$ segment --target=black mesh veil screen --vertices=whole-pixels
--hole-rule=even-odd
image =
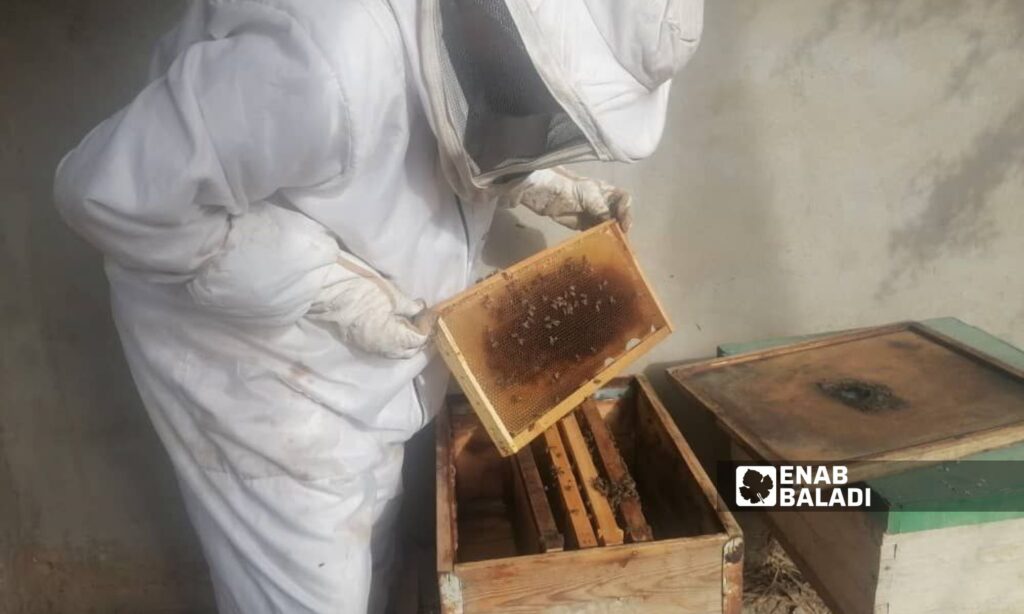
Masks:
[[[453,115],[465,149],[482,172],[489,172],[517,162],[530,161],[552,152],[586,143],[586,138],[553,97],[534,66],[503,0],[441,0],[442,36],[446,51],[444,85],[449,111]]]

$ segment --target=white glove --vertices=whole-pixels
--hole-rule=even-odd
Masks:
[[[540,215],[550,217],[562,225],[575,230],[583,230],[610,219],[616,219],[623,230],[628,232],[632,222],[631,207],[631,198],[625,191],[598,180],[575,175],[560,166],[550,169],[538,170],[511,184],[499,195],[498,204],[509,208],[522,205]]]
[[[396,286],[353,255],[340,251],[335,264],[330,270],[324,289],[307,314],[310,319],[331,324],[340,339],[367,352],[390,358],[408,358],[419,352],[427,343],[435,320],[421,300],[413,300],[404,295]]]
[[[223,248],[186,286],[194,301],[205,309],[236,320],[265,325],[288,325],[304,317],[331,324],[333,331],[340,340],[371,353],[391,358],[402,358],[414,355],[426,344],[432,324],[422,302],[408,299],[393,285],[356,257],[342,250],[334,236],[317,222],[301,213],[265,202],[257,202],[243,215],[234,217]]]
[[[340,248],[334,237],[321,225],[304,214],[260,200],[252,204],[244,214],[231,217],[226,239],[218,253],[205,263],[194,278],[187,283],[187,290],[199,306],[233,320],[261,325],[281,326],[293,323],[304,315],[323,287],[323,280],[329,268],[333,266]]]

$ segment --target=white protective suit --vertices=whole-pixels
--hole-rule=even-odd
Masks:
[[[163,39],[153,60],[152,80],[133,102],[93,130],[59,165],[54,191],[58,207],[69,224],[105,254],[115,319],[139,393],[171,458],[211,570],[220,612],[362,612],[368,608],[373,549],[385,552],[399,483],[403,443],[436,413],[448,384],[444,365],[421,348],[426,338],[413,314],[465,288],[496,204],[523,204],[576,227],[584,217],[608,217],[627,204],[606,186],[557,172],[528,172],[579,159],[635,160],[650,153],[660,137],[671,75],[693,52],[701,27],[699,0],[210,0],[192,4],[180,25]],[[529,54],[507,67],[484,66],[467,61],[497,38],[506,42],[489,61],[507,59],[508,44]],[[503,35],[477,37],[482,23]]]

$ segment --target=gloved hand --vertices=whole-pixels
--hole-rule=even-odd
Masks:
[[[432,324],[422,302],[408,299],[393,285],[356,257],[342,250],[337,240],[326,228],[302,213],[264,202],[257,202],[243,215],[234,217],[223,248],[187,284],[187,290],[198,306],[231,319],[252,324],[278,326],[294,323],[304,316],[330,325],[340,340],[371,353],[392,358],[413,356],[427,342]]]
[[[561,166],[553,168],[535,171],[523,178],[508,185],[498,198],[498,206],[511,207],[522,205],[540,215],[546,216],[571,229],[583,230],[610,219],[616,219],[624,232],[628,232],[632,222],[631,199],[628,193],[601,181],[572,174]]]
[[[340,339],[370,353],[390,358],[408,358],[419,352],[427,343],[436,318],[427,310],[423,300],[413,300],[404,295],[396,286],[351,254],[339,252],[335,265],[330,270],[323,290],[306,315],[311,319],[331,324]]]

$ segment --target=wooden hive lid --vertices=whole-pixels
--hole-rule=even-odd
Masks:
[[[434,309],[438,317],[435,339],[439,350],[502,455],[512,455],[547,429],[671,332],[671,326],[617,224],[608,222],[575,236],[485,280]]]
[[[848,463],[851,473],[861,478],[885,473],[884,460],[952,460],[1024,440],[1024,372],[928,328],[912,323],[899,324],[825,336],[806,342],[670,368],[670,376],[688,396],[712,413],[737,442],[762,460],[780,462],[818,461]]]

